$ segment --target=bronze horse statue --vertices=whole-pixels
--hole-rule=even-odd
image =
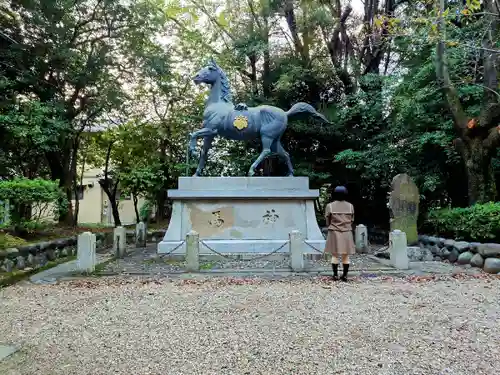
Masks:
[[[273,152],[283,157],[286,161],[288,169],[288,176],[293,176],[293,167],[289,155],[283,147],[280,140],[287,127],[288,118],[296,114],[307,113],[325,123],[330,123],[323,115],[319,113],[309,104],[301,102],[294,104],[287,112],[277,107],[265,105],[248,108],[246,104],[240,102],[237,106],[233,105],[229,82],[223,70],[211,59],[208,65],[199,71],[193,79],[196,84],[205,83],[211,85],[211,91],[206,104],[203,116],[203,128],[191,134],[189,151],[194,156],[196,151],[196,140],[202,136],[204,140],[198,167],[194,176],[200,176],[205,166],[208,154],[215,136],[220,136],[228,139],[239,140],[248,140],[260,137],[263,149],[261,153],[251,166],[248,175],[253,176],[258,165],[269,155]]]

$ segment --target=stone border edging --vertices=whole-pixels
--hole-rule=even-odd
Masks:
[[[456,263],[462,265],[466,265],[470,264],[473,267],[477,267],[482,269],[486,272],[492,274],[496,274],[500,273],[500,244],[494,243],[486,243],[459,241],[432,236],[422,235],[418,235],[419,247],[429,249],[432,253],[436,260],[446,260],[452,263]]]
[[[9,248],[4,250],[0,250],[0,271],[8,273],[15,271],[32,271],[45,266],[50,262],[64,259],[68,257],[68,261],[73,259],[77,254],[77,236],[59,239],[20,246],[16,248]],[[109,232],[100,232],[96,233],[96,243],[97,251],[107,249],[113,245],[113,231]],[[163,237],[166,230],[157,230],[147,232],[147,242],[158,243]],[[127,230],[126,235],[127,243],[131,244],[135,242],[135,238],[136,234],[134,230]]]

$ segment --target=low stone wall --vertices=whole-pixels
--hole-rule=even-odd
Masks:
[[[500,244],[494,243],[485,243],[458,241],[431,236],[419,235],[419,243],[420,247],[430,250],[433,255],[435,260],[446,260],[451,263],[455,263],[465,265],[469,264],[473,267],[477,267],[483,269],[486,273],[496,274],[500,273]]]
[[[38,268],[42,267],[50,261],[54,261],[60,258],[73,257],[77,255],[77,236],[73,237],[48,241],[2,250],[0,250],[0,272],[11,272],[15,270],[20,270]],[[100,232],[96,234],[96,252],[104,251],[113,245],[113,232]],[[160,242],[166,231],[149,231],[147,237],[147,242],[154,243]],[[135,244],[135,230],[127,230],[126,235],[128,244]]]

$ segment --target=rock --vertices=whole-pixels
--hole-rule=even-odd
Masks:
[[[16,268],[20,270],[25,269],[26,267],[26,262],[24,257],[22,256],[18,256],[16,259]]]
[[[488,243],[486,244],[481,244],[478,248],[478,253],[485,258],[496,257],[500,255],[500,244],[492,243]]]
[[[455,263],[457,260],[460,254],[457,249],[455,249],[453,248],[450,252],[448,259],[451,263]]]
[[[26,255],[31,254],[36,255],[38,251],[38,249],[37,245],[27,245],[23,246],[17,247],[21,255]]]
[[[57,249],[54,251],[54,255],[56,259],[60,257],[61,251]]]
[[[34,255],[32,254],[28,254],[27,258],[26,260],[29,265],[34,266],[36,263],[36,259]]]
[[[60,239],[56,241],[56,248],[60,250],[66,247],[70,241],[70,239],[68,238],[64,239]]]
[[[441,250],[439,246],[435,245],[434,245],[429,249],[433,255],[439,255]]]
[[[470,262],[471,266],[476,267],[482,268],[484,264],[484,260],[482,256],[479,254],[475,254],[472,258]]]
[[[34,258],[36,259],[35,262],[37,265],[42,266],[46,264],[47,262],[47,258],[45,253],[42,253],[38,255]]]
[[[465,252],[460,254],[457,260],[457,263],[463,265],[469,264],[474,255],[472,252],[468,251]]]
[[[437,245],[439,243],[439,239],[436,237],[431,236],[429,237],[428,238],[428,244],[433,245]]]
[[[19,255],[19,250],[16,248],[8,248],[4,251],[8,253],[9,257],[14,257]]]
[[[44,251],[50,248],[51,246],[51,242],[45,241],[47,242],[41,242],[37,244],[38,247],[40,251]]]
[[[433,260],[433,256],[432,252],[428,249],[423,249],[419,247],[409,246],[407,250],[408,257],[410,261],[431,261]]]
[[[65,257],[68,256],[68,250],[69,249],[65,248],[61,250],[61,257]]]
[[[157,242],[157,240],[155,236],[154,235],[151,239],[152,242]]]
[[[54,251],[52,249],[48,249],[45,253],[45,255],[49,261],[52,261],[56,259],[56,257]]]
[[[459,253],[462,253],[469,250],[470,249],[470,245],[468,242],[462,241],[456,241],[454,247]]]
[[[419,242],[425,245],[427,245],[429,241],[428,240],[429,237],[425,235],[419,235],[418,238]]]
[[[444,238],[440,237],[442,238],[438,238],[438,246],[443,247],[445,242],[448,239]]]
[[[8,259],[7,259],[3,262],[2,269],[6,272],[12,272],[12,271],[14,267],[14,262],[12,260]]]
[[[441,261],[441,257],[437,256],[434,256],[434,259],[432,260],[437,261]]]
[[[481,243],[475,242],[471,242],[470,245],[470,250],[468,250],[474,253],[477,253],[478,251],[479,246],[483,244]]]
[[[455,245],[455,241],[450,239],[448,239],[444,241],[443,245],[450,250],[452,250]]]
[[[496,274],[500,272],[500,259],[498,258],[487,258],[484,262],[484,271],[491,274]]]
[[[446,248],[442,248],[440,251],[439,255],[440,255],[442,259],[448,259],[449,255],[450,255],[450,251]]]

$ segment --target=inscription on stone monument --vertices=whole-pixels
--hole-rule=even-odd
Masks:
[[[279,219],[279,216],[274,209],[270,209],[272,210],[266,210],[266,212],[263,216],[263,221],[265,224],[269,224],[274,223]]]
[[[212,217],[209,221],[209,223],[211,226],[219,228],[220,227],[224,224],[224,220],[221,217],[221,212],[219,211],[214,211],[216,212],[212,212]]]
[[[391,185],[391,191],[389,196],[390,222],[391,231],[400,230],[406,233],[407,240],[409,245],[413,244],[418,242],[417,225],[419,201],[419,192],[417,187],[412,178],[406,174],[400,174],[395,176]]]

